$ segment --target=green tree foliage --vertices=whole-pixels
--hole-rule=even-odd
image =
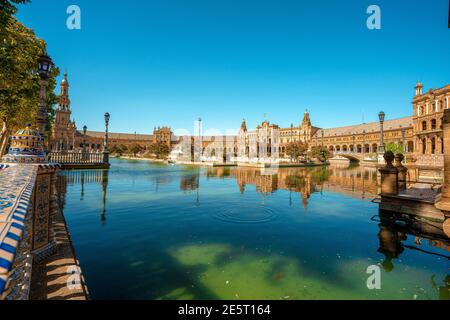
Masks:
[[[133,144],[129,149],[130,152],[135,156],[136,156],[136,154],[140,152],[143,149],[137,144]]]
[[[30,2],[29,0],[0,0],[0,28],[6,25],[11,18],[17,11],[17,4],[24,4]]]
[[[312,157],[317,159],[322,162],[326,162],[330,157],[331,156],[330,152],[327,148],[320,146],[316,147],[313,147],[311,151],[311,155]]]
[[[113,145],[109,150],[111,154],[116,154],[120,156],[128,151],[128,149],[125,145],[121,144],[119,145]]]
[[[402,145],[397,143],[392,142],[385,144],[385,151],[392,151],[394,155],[398,153],[404,153],[404,149]]]
[[[32,30],[27,28],[12,16],[7,19],[4,18],[5,12],[2,12],[2,20],[0,28],[0,116],[7,116],[9,129],[12,130],[23,127],[26,122],[34,123],[38,105],[40,88],[39,81],[39,76],[37,71],[38,65],[38,58],[45,52],[46,46],[45,42],[37,37]],[[47,131],[50,132],[51,125],[53,124],[55,112],[53,106],[59,100],[54,92],[56,85],[56,78],[59,74],[59,68],[53,68],[51,72],[47,89],[47,104],[48,108],[47,125]],[[15,10],[11,3],[19,3],[25,1],[10,1],[0,0],[0,5],[11,13]]]
[[[170,151],[168,145],[162,142],[158,142],[153,144],[152,144],[149,149],[149,152],[155,155],[157,159],[161,159],[165,158],[169,155]]]
[[[296,160],[299,156],[303,156],[306,152],[308,148],[308,146],[306,143],[299,141],[295,142],[293,142],[289,143],[286,147],[286,154],[293,159]]]

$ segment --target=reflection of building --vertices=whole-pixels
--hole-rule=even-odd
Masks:
[[[292,168],[280,168],[274,173],[266,173],[262,169],[250,168],[208,168],[207,176],[212,177],[220,177],[229,176],[235,178],[239,187],[241,193],[244,193],[248,185],[254,185],[257,192],[267,194],[272,193],[278,190],[283,190],[301,194],[303,204],[306,206],[311,193],[327,191],[341,193],[353,197],[365,199],[372,199],[376,197],[377,193],[377,170],[373,167],[357,167],[350,169],[331,166],[332,167],[318,167],[310,169]]]

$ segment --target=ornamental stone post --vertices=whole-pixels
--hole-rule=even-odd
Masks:
[[[394,159],[394,155],[391,151],[387,151],[383,157],[386,162],[385,166],[379,170],[381,177],[381,194],[392,195],[398,195],[398,169],[392,165]]]
[[[406,190],[407,182],[407,176],[408,168],[404,167],[402,163],[404,159],[404,155],[401,153],[397,153],[395,156],[395,167],[397,168],[398,172],[398,190],[399,192],[404,191]]]

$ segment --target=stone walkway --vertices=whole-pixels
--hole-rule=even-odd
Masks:
[[[422,200],[431,202],[435,202],[436,197],[440,190],[440,186],[437,186],[433,188],[432,189],[430,184],[426,184],[416,183],[410,187],[405,191],[401,192],[399,195],[408,197]]]
[[[54,233],[54,239],[57,244],[56,249],[56,253],[38,262],[34,262],[31,283],[30,300],[84,300],[88,299],[88,293],[82,277],[79,278],[71,274],[71,270],[76,270],[80,267],[78,261],[74,258],[75,254],[69,237],[64,219],[61,213],[58,213],[53,219],[52,225]],[[72,279],[79,279],[79,285],[73,285]]]

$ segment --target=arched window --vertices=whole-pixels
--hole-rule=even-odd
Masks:
[[[433,137],[431,140],[431,153],[434,154],[435,154],[436,150],[436,138]]]
[[[425,154],[426,152],[426,140],[424,137],[422,140],[422,154]]]
[[[431,122],[431,130],[435,130],[436,128],[436,119],[432,119]]]
[[[413,141],[408,141],[407,146],[407,152],[414,152],[414,145]]]
[[[427,125],[426,121],[423,121],[422,124],[422,131],[426,131],[427,129]]]

